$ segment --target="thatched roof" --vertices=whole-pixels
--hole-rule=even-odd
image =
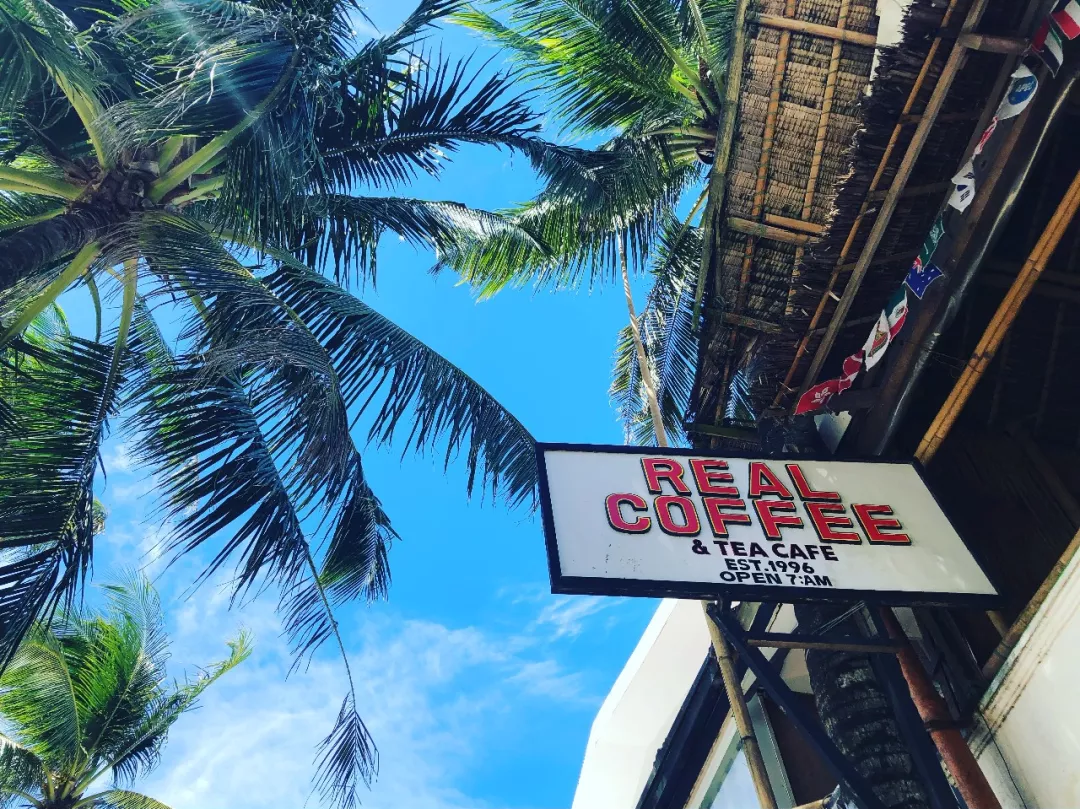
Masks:
[[[769,95],[777,68],[781,31],[763,27],[754,32],[744,68],[736,148],[727,188],[728,226],[720,241],[721,259],[706,286],[700,365],[694,407],[696,424],[715,426],[740,415],[736,405],[743,394],[756,414],[790,409],[874,220],[877,206],[890,185],[952,45],[937,45],[907,116],[904,107],[942,24],[947,5],[937,0],[914,0],[905,18],[901,45],[881,52],[870,96],[865,96],[874,49],[843,41],[839,60],[832,60],[836,39],[793,33],[783,73],[773,152],[763,147],[763,135],[769,122]],[[1001,55],[972,52],[953,84],[848,315],[820,378],[837,375],[839,359],[861,347],[872,319],[903,278],[952,186],[946,182],[958,166],[999,72]],[[991,30],[1009,31],[1026,4],[991,2],[983,23]],[[795,18],[837,26],[841,3],[798,3]],[[846,28],[871,33],[876,22],[873,2],[851,0]],[[822,145],[816,144],[831,67],[835,67],[835,91]],[[966,13],[969,0],[957,0],[947,27],[958,28]],[[870,187],[896,128],[899,134],[874,188]],[[755,237],[740,219],[778,227]],[[761,13],[783,15],[783,0],[766,0]],[[767,163],[763,198],[755,195],[763,161]],[[853,224],[864,206],[867,210],[853,236]],[[821,173],[813,175],[819,153]]]

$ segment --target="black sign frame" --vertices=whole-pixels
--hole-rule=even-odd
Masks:
[[[919,462],[879,458],[859,459],[839,459],[832,457],[769,458],[764,455],[733,452],[712,453],[686,448],[537,442],[536,449],[541,513],[552,594],[716,600],[761,601],[788,603],[837,603],[849,605],[860,601],[873,606],[925,606],[992,609],[1000,607],[1004,600],[998,585],[987,572],[978,555],[957,530],[962,543],[997,593],[988,594],[842,589],[824,589],[788,586],[769,586],[699,582],[680,582],[610,577],[580,577],[562,575],[545,460],[545,452],[560,451],[631,454],[656,453],[684,457],[787,461],[851,462],[900,465],[913,468],[940,509],[945,511],[926,479]]]

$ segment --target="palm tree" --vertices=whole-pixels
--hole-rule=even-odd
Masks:
[[[491,4],[492,13],[476,8],[454,14],[454,19],[507,49],[527,76],[551,94],[551,106],[569,135],[604,139],[593,151],[596,164],[593,170],[554,172],[536,198],[503,213],[542,247],[521,239],[519,230],[494,233],[441,254],[441,263],[463,274],[487,296],[510,284],[536,283],[562,287],[622,278],[631,321],[619,337],[612,390],[623,417],[629,441],[650,442],[653,433],[681,435],[697,362],[696,335],[703,279],[699,271],[708,228],[692,224],[699,213],[707,224],[722,201],[724,157],[715,161],[719,131],[730,124],[725,97],[726,56],[734,7],[732,0],[510,0]],[[639,317],[628,290],[631,272],[649,266],[654,286]],[[687,216],[676,218],[676,209],[684,196],[695,200]]]
[[[229,658],[200,670],[195,678],[171,685],[167,680],[168,640],[158,597],[146,579],[134,578],[125,585],[107,586],[108,612],[83,610],[60,613],[51,624],[37,623],[29,631],[0,680],[0,715],[5,725],[0,737],[0,806],[40,809],[168,809],[163,803],[125,788],[158,763],[171,726],[186,712],[195,707],[200,695],[215,681],[250,655],[250,640],[244,633],[229,643]],[[112,775],[113,787],[94,792],[104,777]]]
[[[384,231],[441,251],[465,250],[469,241],[499,231],[539,249],[529,234],[504,218],[460,204],[370,193],[437,171],[460,143],[494,144],[524,152],[545,176],[590,168],[591,153],[542,142],[525,97],[507,95],[511,76],[448,62],[422,47],[430,23],[457,7],[457,0],[424,0],[395,32],[363,42],[351,31],[363,12],[349,0],[0,0],[0,503],[0,670],[33,623],[76,595],[93,557],[95,470],[110,420],[122,412],[137,460],[156,477],[171,552],[181,555],[216,541],[204,579],[233,562],[236,598],[274,586],[298,665],[328,638],[346,656],[333,609],[346,600],[383,597],[389,582],[386,553],[395,534],[367,480],[349,427],[366,412],[372,442],[465,456],[469,488],[518,503],[532,499],[535,481],[533,442],[528,432],[475,381],[346,290],[375,280],[375,248]],[[360,717],[350,676],[348,693],[321,753],[319,783],[325,797],[350,805],[375,771],[375,750]],[[74,286],[97,313],[94,339],[31,326]]]

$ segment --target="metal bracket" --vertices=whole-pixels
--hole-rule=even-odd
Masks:
[[[836,778],[851,794],[860,809],[885,809],[866,782],[828,737],[815,719],[809,715],[783,680],[779,671],[774,670],[762,653],[747,642],[743,629],[734,615],[718,608],[711,604],[708,608],[708,614],[740,657],[753,672],[772,698],[777,702],[791,721],[816,749]]]
[[[872,638],[857,638],[849,635],[820,637],[800,634],[761,633],[754,635],[747,634],[744,639],[751,647],[818,649],[825,650],[870,653],[897,653],[903,648],[891,640]]]
[[[852,796],[860,809],[885,809],[868,784],[824,732],[816,718],[807,712],[784,681],[778,669],[768,661],[756,647],[820,649],[871,653],[870,663],[888,698],[905,745],[927,790],[931,809],[958,809],[959,804],[942,768],[935,746],[922,722],[896,659],[886,652],[896,653],[900,645],[890,639],[879,614],[873,609],[867,610],[877,638],[822,636],[818,632],[827,632],[866,606],[860,602],[824,624],[813,633],[786,634],[762,632],[769,619],[756,620],[749,632],[744,630],[735,612],[712,603],[707,612],[746,666],[799,730],[815,748],[838,780]],[[775,609],[775,605],[769,605],[768,617]]]

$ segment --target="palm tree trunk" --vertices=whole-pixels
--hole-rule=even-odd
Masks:
[[[100,206],[79,206],[66,213],[30,225],[7,237],[0,239],[0,292],[8,290],[21,280],[79,250],[97,239],[106,230],[126,218],[126,211]]]
[[[770,784],[761,751],[753,728],[740,683],[736,676],[729,645],[708,614],[708,601],[701,601],[704,617],[709,628],[712,644],[739,734],[742,740],[743,749],[761,809],[776,809],[777,803]],[[640,373],[653,423],[654,434],[660,447],[668,446],[661,410],[646,351],[641,335],[630,284],[626,251],[626,233],[622,232],[616,240],[632,336],[635,346]]]
[[[626,235],[625,231],[618,235],[616,241],[631,330],[637,356],[639,371],[646,394],[647,402],[653,422],[654,432],[659,446],[664,447],[668,445],[662,414],[645,347],[642,339],[630,284],[626,251]]]
[[[827,734],[868,783],[877,797],[887,809],[929,809],[928,801],[913,760],[903,743],[889,700],[876,678],[866,654],[817,650],[807,650],[806,662],[817,710]],[[839,612],[841,608],[796,603],[795,609],[800,631],[811,631]]]

